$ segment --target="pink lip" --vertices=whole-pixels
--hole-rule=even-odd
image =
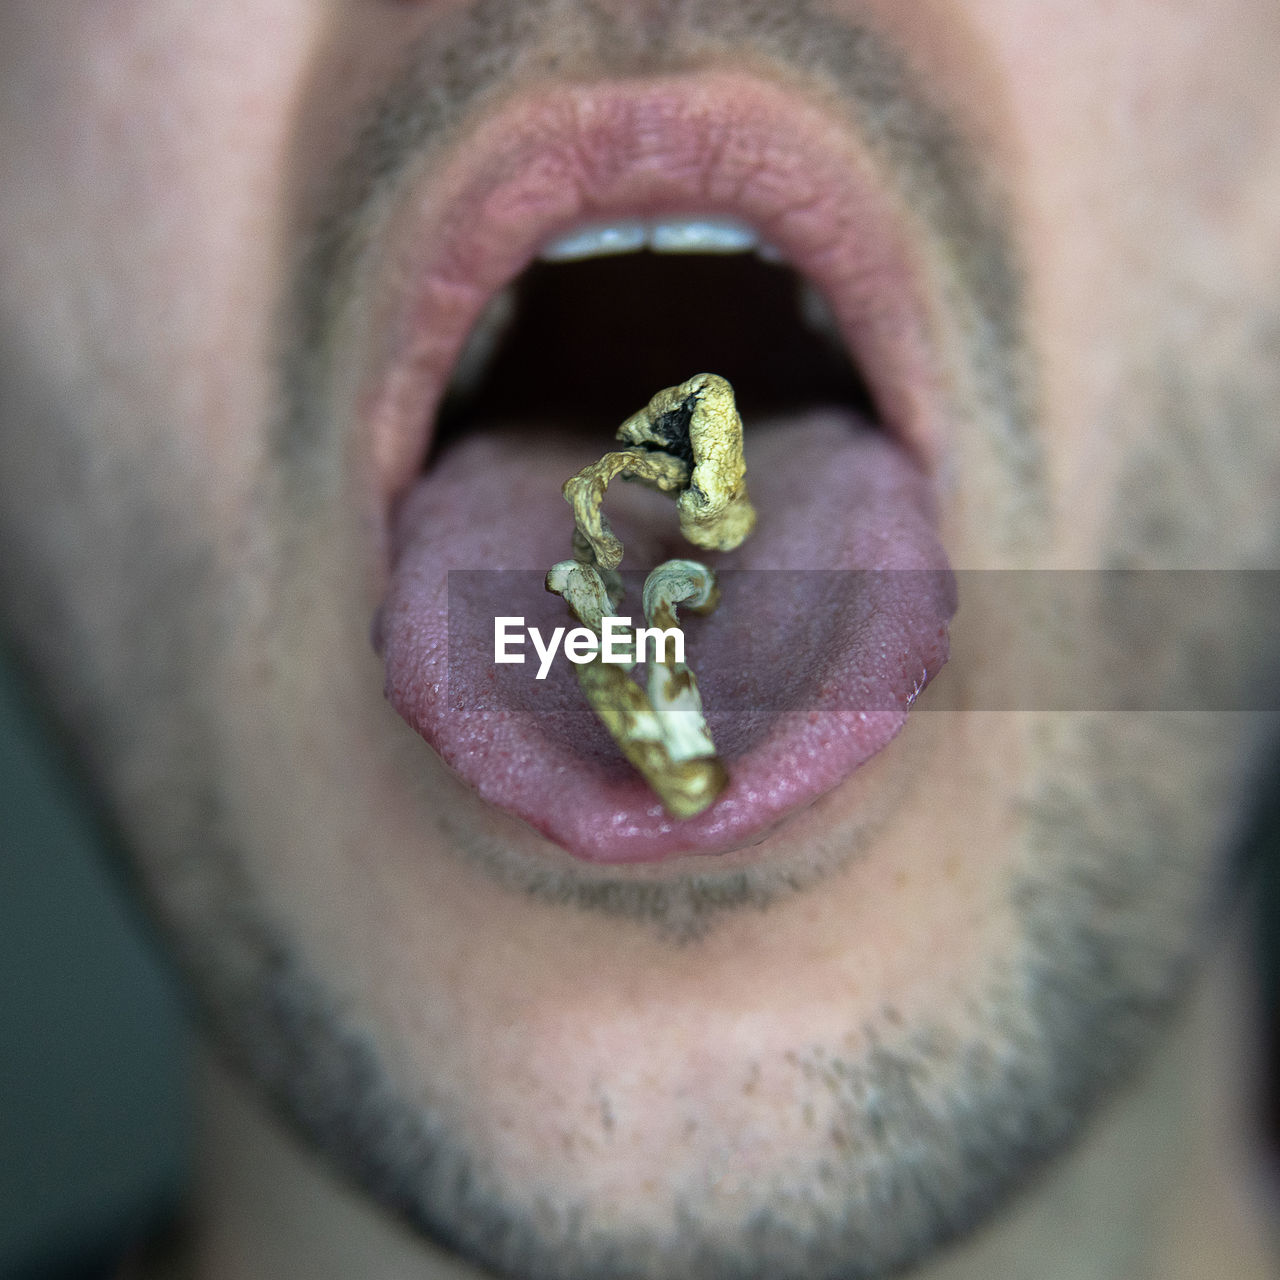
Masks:
[[[897,735],[919,686],[911,673],[934,672],[945,661],[949,590],[931,586],[928,600],[898,602],[906,629],[878,631],[879,665],[862,657],[844,664],[847,678],[877,678],[893,697],[868,713],[835,701],[796,727],[783,724],[729,768],[733,782],[723,801],[697,819],[677,824],[660,812],[637,779],[575,778],[574,753],[550,752],[534,715],[472,710],[469,722],[447,709],[438,657],[447,629],[437,575],[442,533],[421,485],[409,494],[430,443],[434,415],[466,337],[489,299],[519,274],[549,239],[582,223],[667,213],[728,216],[748,223],[824,294],[876,400],[880,418],[908,455],[886,463],[874,447],[858,446],[883,475],[880,492],[912,493],[913,511],[930,507],[923,475],[936,463],[944,426],[929,353],[927,315],[902,228],[906,218],[847,129],[813,105],[758,79],[728,72],[556,89],[514,100],[482,120],[444,163],[409,185],[381,239],[390,251],[373,269],[378,285],[369,319],[365,381],[358,401],[396,566],[382,633],[400,637],[388,646],[388,694],[401,713],[488,800],[517,814],[581,859],[611,863],[650,861],[692,852],[715,853],[750,842],[847,776]],[[846,541],[835,569],[946,569],[928,517],[916,521],[926,531],[885,550],[868,512]],[[513,528],[503,536],[527,554],[535,547]],[[509,567],[482,554],[462,567]],[[574,805],[547,800],[550,793],[578,796]]]
[[[827,297],[846,344],[870,384],[881,420],[928,471],[936,464],[943,432],[923,296],[901,228],[906,213],[877,179],[870,158],[828,114],[757,78],[722,72],[651,80],[558,88],[510,102],[481,122],[443,165],[432,169],[403,199],[386,237],[392,252],[376,271],[383,285],[375,307],[358,411],[370,447],[377,488],[389,504],[413,482],[431,441],[434,416],[464,342],[487,301],[522,272],[548,240],[579,223],[668,213],[730,216],[750,224]]]

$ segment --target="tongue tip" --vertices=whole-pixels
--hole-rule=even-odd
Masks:
[[[854,774],[859,767],[888,746],[904,727],[917,694],[911,690],[898,708],[796,712],[773,720],[769,736],[739,758],[728,761],[729,786],[713,805],[695,818],[672,819],[640,777],[616,762],[603,769],[595,760],[575,759],[567,748],[540,743],[542,750],[529,750],[533,734],[523,718],[496,711],[459,721],[437,714],[415,715],[400,691],[389,689],[389,697],[410,722],[425,726],[418,731],[451,769],[483,799],[505,810],[576,859],[605,866],[663,861],[680,856],[717,856],[754,844]],[[929,681],[946,661],[943,653],[933,655]]]
[[[575,753],[573,742],[547,736],[535,714],[476,700],[465,710],[449,706],[447,682],[421,682],[389,663],[386,693],[389,701],[451,769],[483,799],[511,813],[576,859],[601,865],[663,861],[677,856],[722,854],[757,842],[770,831],[844,782],[899,734],[919,696],[947,661],[945,626],[921,661],[921,677],[909,677],[907,662],[891,704],[861,710],[849,706],[787,712],[770,720],[767,733],[740,755],[726,760],[729,787],[706,811],[690,819],[673,819],[639,776],[620,759]],[[584,704],[576,714],[586,740],[597,727]]]

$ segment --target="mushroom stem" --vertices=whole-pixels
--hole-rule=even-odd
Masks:
[[[562,596],[580,623],[602,636],[603,619],[619,607],[624,591],[617,571],[624,549],[605,519],[601,507],[610,481],[621,475],[675,496],[682,535],[696,546],[716,550],[733,550],[751,533],[757,518],[746,491],[742,427],[730,383],[714,374],[701,374],[660,392],[621,425],[616,438],[631,447],[609,453],[568,480],[562,490],[574,513],[573,559],[555,564],[546,576],[546,589]],[[678,559],[662,563],[649,574],[642,593],[652,657],[638,651],[635,631],[625,661],[604,663],[600,646],[592,658],[575,664],[581,688],[591,706],[623,752],[675,818],[690,818],[706,810],[728,785],[728,773],[717,756],[694,673],[676,652],[677,637],[684,644],[676,606],[707,615],[720,603],[714,571],[697,561]],[[643,659],[647,669],[647,690],[628,674]]]

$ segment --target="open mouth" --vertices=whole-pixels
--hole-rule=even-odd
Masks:
[[[441,199],[413,210],[391,278],[400,282],[377,325],[376,378],[362,400],[390,522],[390,581],[377,630],[392,705],[475,791],[581,859],[614,864],[742,848],[840,783],[897,736],[917,695],[944,663],[955,589],[938,537],[927,469],[942,421],[932,393],[923,305],[893,206],[831,123],[764,84],[728,77],[567,90],[487,122],[444,183]],[[538,681],[537,662],[495,664],[494,618],[519,616],[548,633],[571,620],[541,586],[547,568],[569,555],[573,521],[560,485],[611,446],[615,427],[657,391],[706,370],[733,382],[746,428],[747,477],[760,525],[739,550],[702,556],[720,573],[724,600],[716,613],[687,627],[689,649],[729,786],[707,811],[681,821],[669,816],[591,713],[566,661]],[[610,521],[627,547],[624,569],[645,572],[663,559],[687,555],[669,502],[643,489],[615,486],[606,502]]]

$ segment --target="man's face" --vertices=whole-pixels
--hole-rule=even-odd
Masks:
[[[1158,589],[1126,629],[1102,627],[1109,588],[1080,570],[1274,565],[1280,166],[1280,12],[1259,0],[1211,4],[701,0],[264,0],[14,3],[0,16],[0,531],[12,625],[111,797],[151,895],[228,1051],[351,1173],[434,1236],[489,1265],[546,1275],[860,1275],[921,1256],[971,1223],[1061,1143],[1179,987],[1222,868],[1253,753],[1254,720],[1213,713],[1188,671],[1252,672],[1254,618]],[[743,569],[962,569],[949,664],[900,730],[902,695],[876,738],[845,701],[798,728],[766,705],[728,768],[750,779],[693,828],[675,826],[562,715],[431,698],[445,569],[544,569],[569,554],[570,520],[557,489],[651,393],[707,367],[737,382],[760,526]],[[645,256],[524,270],[542,247],[581,228],[717,219],[778,249],[783,263]],[[482,373],[447,451],[431,446],[435,415],[475,317],[519,276],[510,363]],[[827,390],[825,339],[776,304],[798,280],[824,296],[875,408]],[[672,550],[619,495],[640,568]],[[450,758],[447,766],[383,697],[390,664],[396,705]],[[1091,691],[1102,668],[1137,700]]]

